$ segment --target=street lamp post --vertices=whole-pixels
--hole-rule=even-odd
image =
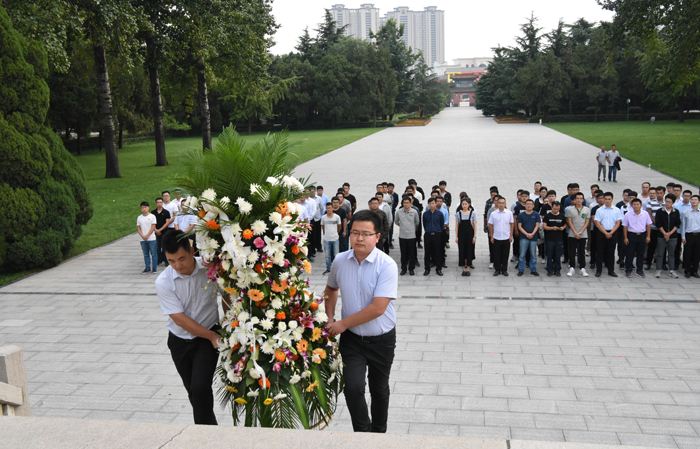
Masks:
[[[630,100],[628,97],[627,102],[627,122],[629,122],[629,114],[630,104]]]

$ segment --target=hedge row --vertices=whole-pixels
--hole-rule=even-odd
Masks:
[[[581,122],[595,122],[597,117],[597,122],[627,121],[627,114],[606,114],[590,115],[586,115],[550,115],[546,117],[542,116],[534,116],[529,119],[529,123],[539,123],[540,119],[545,123]],[[629,121],[650,121],[653,116],[656,120],[678,120],[678,113],[645,113],[643,114],[629,114]],[[683,113],[684,119],[700,119],[700,113],[697,112]]]

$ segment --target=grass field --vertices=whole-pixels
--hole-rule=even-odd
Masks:
[[[135,231],[137,217],[140,213],[139,203],[146,200],[155,208],[155,199],[163,189],[173,190],[174,186],[170,179],[182,169],[186,153],[194,149],[201,149],[202,142],[200,137],[166,139],[166,148],[169,165],[164,167],[155,167],[155,148],[153,140],[125,146],[119,153],[119,162],[122,179],[105,179],[105,159],[104,152],[91,152],[76,157],[85,172],[87,187],[94,206],[94,215],[87,225],[83,227],[83,233],[70,253],[69,258],[120,238]],[[379,131],[384,128],[363,128],[361,129],[305,131],[293,131],[289,133],[288,142],[291,152],[297,155],[300,164]],[[26,271],[21,273],[0,274],[0,286],[31,273]],[[265,133],[255,133],[250,136],[242,136],[247,142],[252,143],[264,137]]]
[[[547,124],[546,126],[598,147],[604,145],[609,149],[611,144],[616,144],[622,156],[646,166],[650,164],[652,168],[696,186],[700,186],[700,120],[689,120],[684,123],[679,123],[672,121],[660,121],[652,125],[647,122],[566,123]]]

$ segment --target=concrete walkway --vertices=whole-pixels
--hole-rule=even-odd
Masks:
[[[399,342],[393,369],[389,432],[672,447],[700,447],[700,292],[697,280],[645,279],[514,277],[493,278],[488,268],[486,234],[478,233],[476,268],[470,278],[458,277],[456,244],[449,251],[445,277],[401,276],[397,304]],[[152,275],[141,275],[143,260],[136,235],[131,235],[51,269],[0,289],[0,345],[14,344],[24,349],[33,416],[41,416],[191,423],[191,407],[166,348],[165,319],[160,313]],[[499,125],[469,108],[445,109],[428,127],[387,129],[299,166],[298,175],[309,175],[330,192],[347,180],[362,209],[379,181],[392,181],[400,191],[413,176],[426,191],[443,178],[455,198],[461,190],[469,193],[481,213],[490,185],[496,184],[511,203],[518,188],[531,188],[536,179],[562,193],[568,182],[579,182],[584,188],[596,181],[595,148],[539,125]],[[624,187],[640,188],[642,180],[664,185],[672,178],[625,160],[613,192],[619,197]],[[311,278],[312,287],[320,292],[325,284],[323,259],[317,258]],[[341,402],[331,430],[351,431],[349,416]],[[229,413],[219,410],[220,425],[232,425]]]

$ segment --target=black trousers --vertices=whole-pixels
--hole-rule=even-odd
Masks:
[[[322,230],[320,220],[316,221],[313,219],[311,223],[312,227],[311,235],[312,239],[310,246],[314,247],[316,251],[323,250],[322,234]]]
[[[569,248],[568,252],[569,258],[569,266],[575,268],[576,266],[576,259],[578,259],[579,268],[586,268],[585,250],[587,238],[583,238],[577,239],[574,237],[568,237],[568,244]]]
[[[629,243],[626,248],[626,258],[625,269],[626,273],[631,273],[635,256],[636,258],[636,270],[642,272],[644,264],[643,262],[646,246],[646,232],[637,234],[628,231],[628,239]]]
[[[424,233],[424,261],[426,270],[430,268],[430,261],[432,260],[435,265],[436,269],[442,269],[443,262],[442,257],[444,244],[442,242],[442,232],[428,233]]]
[[[345,381],[344,393],[354,432],[370,432],[385,433],[387,429],[387,422],[390,392],[389,382],[391,367],[393,362],[396,343],[395,328],[380,337],[363,338],[349,331],[344,332],[340,339],[339,349],[344,363],[343,373]],[[371,398],[371,419],[370,419],[365,398],[365,375],[368,379]]]
[[[416,239],[414,238],[411,239],[399,238],[400,251],[401,257],[401,270],[406,269],[407,267],[411,270],[413,270],[415,266],[415,262],[417,258],[416,249]]]
[[[681,248],[683,247],[682,242],[682,238],[680,232],[678,232],[677,239],[677,243],[674,255],[675,256],[676,270],[678,270],[681,266]]]
[[[169,332],[168,345],[173,361],[187,391],[189,399],[193,409],[194,423],[199,424],[218,425],[214,411],[214,400],[212,388],[212,382],[218,359],[218,352],[208,339],[197,337],[191,340],[182,339]],[[216,330],[218,326],[211,329]]]
[[[700,234],[696,233],[694,234],[686,233],[686,242],[683,253],[684,271],[687,274],[697,273],[698,271],[700,260]]]
[[[160,233],[162,234],[156,234],[156,243],[157,247],[156,251],[157,255],[157,263],[159,264],[166,260],[162,246],[162,240],[164,236],[167,231],[164,231]]]
[[[617,247],[618,258],[620,265],[624,265],[627,253],[626,246],[624,242],[624,236],[621,225],[616,232],[613,238],[617,237],[617,241],[618,249]]]
[[[598,228],[593,229],[589,230],[589,236],[590,258],[590,263],[593,264],[595,263],[597,251],[597,240]]]
[[[617,242],[617,237],[614,233],[611,238],[607,239],[604,233],[600,231],[596,233],[597,242],[596,257],[596,271],[601,273],[603,265],[604,264],[609,272],[613,272],[615,267],[615,249]]]
[[[507,271],[508,265],[508,258],[509,254],[510,244],[509,240],[498,240],[494,239],[493,247],[494,265],[494,270],[503,272]]]
[[[654,263],[656,259],[656,251],[658,240],[660,234],[658,229],[651,229],[650,237],[651,239],[649,243],[647,244],[647,248],[645,260],[648,265],[650,265]]]
[[[514,233],[513,237],[513,241],[512,246],[513,246],[512,251],[514,256],[519,257],[520,253],[520,249],[519,245],[520,235],[515,235]]]

